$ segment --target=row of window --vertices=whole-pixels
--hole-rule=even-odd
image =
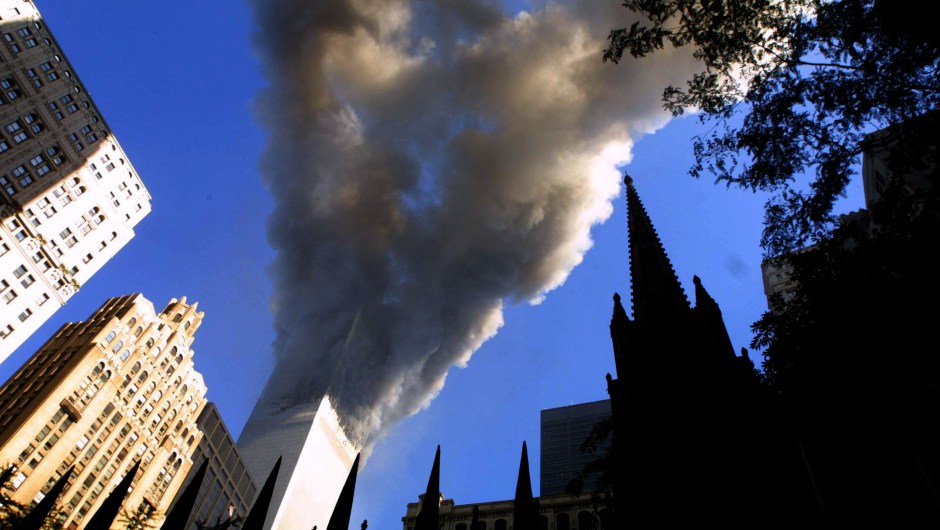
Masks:
[[[9,49],[14,55],[19,53],[24,49],[33,48],[39,44],[37,37],[33,35],[32,31],[27,25],[16,30],[15,33],[9,32],[3,34],[3,38]],[[51,45],[51,40],[47,38],[43,40],[47,45]],[[38,22],[35,27],[38,29]]]

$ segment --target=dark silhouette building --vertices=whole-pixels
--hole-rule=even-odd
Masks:
[[[626,182],[632,300],[632,319],[628,315],[616,293],[610,329],[618,378],[607,376],[614,424],[613,461],[615,512],[618,527],[644,527],[654,524],[719,522],[726,526],[765,525],[768,521],[805,520],[815,514],[811,475],[799,457],[799,443],[780,421],[777,409],[764,391],[746,350],[736,356],[717,304],[698,277],[694,277],[695,305],[689,303],[650,219],[641,202],[629,175]]]

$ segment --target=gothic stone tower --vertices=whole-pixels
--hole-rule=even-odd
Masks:
[[[797,459],[767,468],[759,458],[768,443],[779,444],[781,454],[795,455],[789,439],[770,433],[773,423],[765,421],[768,402],[759,385],[754,366],[746,354],[736,356],[718,306],[698,277],[694,277],[695,305],[689,303],[651,221],[640,200],[631,178],[625,177],[632,291],[632,320],[616,294],[610,328],[618,378],[607,376],[614,420],[614,493],[619,528],[711,521],[734,526],[766,522],[757,519],[781,499],[776,490],[810,492]],[[802,494],[799,499],[787,498],[792,514],[812,511],[812,498]]]

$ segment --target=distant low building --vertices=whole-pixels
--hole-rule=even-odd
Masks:
[[[603,525],[604,510],[589,493],[576,497],[568,495],[543,496],[536,499],[539,515],[539,530],[604,530],[610,528]],[[513,510],[514,500],[508,500],[459,505],[449,498],[440,500],[439,530],[511,530],[513,526]],[[425,496],[420,494],[418,503],[408,503],[405,516],[402,518],[403,530],[414,530],[416,517]],[[474,509],[477,513],[476,526],[472,526],[474,519]]]

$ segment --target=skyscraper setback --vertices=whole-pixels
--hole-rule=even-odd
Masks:
[[[0,0],[0,363],[11,354],[134,236],[134,226],[150,212],[150,195],[32,1],[26,0]]]
[[[59,519],[64,528],[82,528],[123,474],[139,461],[140,467],[123,507],[132,512],[140,507],[164,514],[192,464],[192,454],[203,436],[195,421],[206,404],[204,378],[194,369],[191,345],[204,315],[184,299],[172,299],[159,314],[141,294],[112,298],[84,322],[64,324],[0,389],[0,463],[17,466],[11,476],[12,499],[24,505],[40,501],[58,479],[74,465],[74,472],[58,501]]]

